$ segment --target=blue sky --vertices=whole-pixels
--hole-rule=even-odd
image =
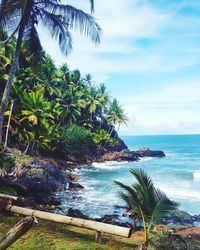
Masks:
[[[57,66],[65,62],[73,69],[79,68],[83,74],[87,73],[91,73],[96,82],[105,82],[111,95],[118,98],[123,106],[129,118],[128,126],[122,126],[120,130],[120,134],[177,134],[200,133],[200,116],[199,112],[200,108],[200,1],[196,0],[95,0],[95,16],[103,30],[103,34],[101,44],[97,47],[92,44],[89,40],[81,36],[77,33],[73,33],[74,43],[74,51],[66,58],[61,54],[56,43],[52,41],[42,27],[39,28],[42,38],[42,43],[47,52],[51,55],[57,64]],[[66,2],[76,2],[76,6],[89,12],[89,0],[82,0],[72,1]]]

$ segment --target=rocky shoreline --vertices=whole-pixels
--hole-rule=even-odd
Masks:
[[[41,209],[44,210],[54,210],[63,202],[54,194],[57,192],[67,190],[79,190],[84,188],[79,182],[79,176],[73,174],[73,169],[78,166],[83,167],[88,166],[95,162],[116,161],[120,162],[125,161],[133,162],[145,157],[164,157],[165,153],[161,151],[150,150],[149,148],[144,148],[136,151],[131,151],[127,149],[120,151],[110,151],[98,156],[93,157],[93,159],[85,157],[80,164],[80,161],[72,161],[60,159],[42,158],[34,157],[29,163],[23,164],[17,164],[14,170],[5,178],[0,178],[0,188],[5,186],[13,188],[17,193],[20,198],[16,203],[17,205]],[[194,216],[182,211],[177,211],[174,215],[164,218],[160,223],[167,225],[194,225],[195,222],[200,222],[200,215],[194,215]],[[131,226],[131,223],[120,222],[119,215],[114,214],[112,215],[106,215],[101,218],[95,220],[113,224]],[[68,212],[68,216],[78,217],[86,219],[90,219],[80,211],[72,208]],[[132,221],[131,215],[127,213],[127,209],[125,207],[122,217],[127,217],[127,221]]]

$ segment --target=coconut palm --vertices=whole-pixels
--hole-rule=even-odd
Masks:
[[[100,35],[101,31],[99,26],[92,16],[72,6],[63,4],[61,0],[0,0],[0,28],[8,30],[12,37],[17,33],[17,39],[15,51],[12,62],[9,77],[6,84],[3,95],[0,107],[0,143],[2,140],[2,130],[4,114],[7,106],[13,81],[17,70],[17,66],[23,41],[25,41],[35,53],[41,51],[42,47],[39,38],[39,34],[37,33],[36,26],[40,23],[47,28],[53,38],[57,39],[62,52],[66,54],[72,49],[72,38],[70,32],[71,29],[79,29],[80,32],[91,38],[93,42],[98,43],[100,42]],[[94,1],[90,0],[91,6],[92,12],[94,8]]]
[[[117,132],[122,124],[127,122],[128,120],[127,116],[124,111],[124,110],[120,104],[119,104],[118,100],[114,98],[110,106],[108,111],[108,115],[107,119],[109,124],[110,124],[109,133],[110,131],[110,137],[112,137],[112,134],[115,127],[118,124]]]
[[[165,194],[155,187],[151,179],[147,174],[147,173],[140,169],[131,169],[130,171],[137,181],[130,186],[124,184],[118,181],[113,181],[125,191],[119,193],[120,196],[134,212],[134,213],[138,215],[142,221],[144,229],[144,240],[143,249],[147,249],[149,241],[149,234],[151,229],[154,224],[158,222],[159,219],[171,213],[178,208],[178,204],[175,202],[170,200]]]

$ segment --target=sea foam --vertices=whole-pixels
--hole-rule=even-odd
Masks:
[[[200,182],[200,171],[196,172],[193,173],[193,177],[195,180],[199,180]]]

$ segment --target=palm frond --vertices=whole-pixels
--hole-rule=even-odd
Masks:
[[[81,34],[83,34],[92,39],[92,41],[96,43],[96,44],[100,43],[100,37],[102,32],[100,27],[94,18],[90,15],[86,13],[79,9],[75,8],[74,7],[70,5],[57,4],[50,2],[49,1],[47,9],[51,13],[53,13],[57,15],[61,15],[65,18],[68,23],[70,29],[79,30]]]
[[[25,40],[24,46],[25,48],[29,48],[28,52],[27,49],[24,54],[25,54],[26,58],[29,62],[31,66],[39,65],[38,62],[42,62],[42,61],[44,54],[42,47],[37,30],[36,29],[33,22],[31,22],[24,32],[24,42]]]
[[[0,3],[0,27],[6,28],[9,31],[13,31],[18,25],[20,21],[22,11],[24,7],[24,1],[16,0],[1,0]]]
[[[129,186],[122,183],[118,181],[114,181],[114,183],[118,185],[119,187],[123,189],[127,192],[128,192],[128,194],[132,196],[132,200],[134,200],[134,203],[141,204],[141,198],[136,191]]]
[[[68,29],[68,24],[61,14],[59,15],[53,14],[43,9],[41,11],[41,16],[40,16],[42,24],[46,27],[47,27],[53,38],[58,39],[61,50],[62,51],[66,54],[67,54],[71,51],[72,47],[72,38],[70,33]]]
[[[167,197],[165,193],[164,193],[158,189],[155,189],[155,196],[157,203],[154,213],[154,217],[158,219],[163,217],[171,213],[178,208],[179,204],[178,203],[171,200]]]

